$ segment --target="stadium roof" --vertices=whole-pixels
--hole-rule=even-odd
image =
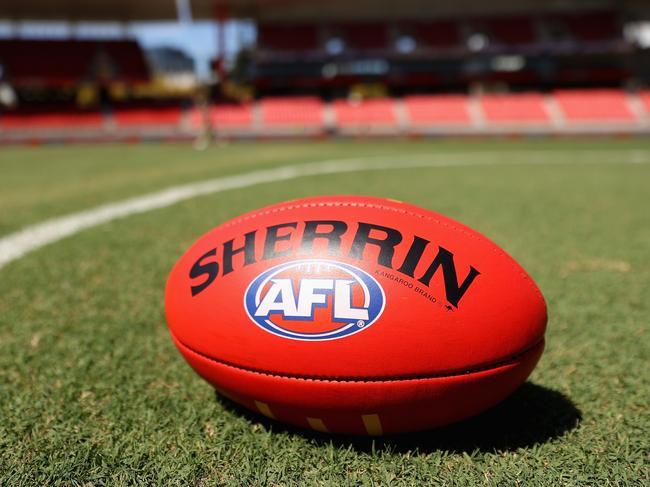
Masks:
[[[251,18],[262,20],[308,21],[348,19],[393,19],[398,15],[405,18],[439,17],[478,14],[521,13],[538,12],[542,10],[565,10],[609,8],[648,13],[650,9],[650,3],[646,0],[547,0],[543,2],[536,0],[399,0],[307,0],[190,0],[193,17],[197,19],[214,18],[218,5],[223,6],[229,17]],[[1,0],[0,5],[0,18],[15,20],[70,20],[111,21],[161,20],[177,18],[176,0]]]

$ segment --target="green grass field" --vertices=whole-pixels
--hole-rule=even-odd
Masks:
[[[234,485],[331,485],[648,486],[650,477],[650,139],[598,140],[480,141],[378,141],[242,143],[196,152],[187,145],[0,147],[0,239],[29,224],[184,183],[282,165],[349,158],[394,160],[395,169],[306,177],[203,196],[94,227],[29,254],[0,269],[0,486],[45,485]],[[454,426],[413,435],[376,439],[335,437],[296,430],[248,413],[219,397],[184,362],[168,335],[163,313],[163,289],[170,267],[199,235],[238,214],[270,203],[309,195],[340,193],[376,195],[407,201],[452,216],[487,235],[503,247],[529,271],[547,298],[550,315],[546,351],[529,381],[503,404],[480,416]],[[450,167],[399,168],[410,160],[429,158],[450,163]]]

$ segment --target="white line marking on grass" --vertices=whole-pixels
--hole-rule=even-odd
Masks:
[[[103,205],[83,211],[47,220],[0,238],[0,268],[30,252],[84,230],[116,219],[165,207],[194,197],[263,184],[289,180],[302,177],[364,171],[410,169],[415,168],[460,167],[487,165],[562,165],[611,163],[620,164],[650,164],[650,154],[638,151],[630,151],[624,159],[620,153],[610,153],[606,151],[547,151],[466,152],[410,155],[404,159],[396,155],[367,158],[336,159],[312,163],[287,166],[216,178],[200,182],[181,185],[145,195]],[[571,155],[571,162],[554,161],[547,158],[557,154]],[[470,156],[473,160],[456,160]],[[516,159],[511,161],[503,159],[508,156]],[[598,159],[607,156],[608,160]],[[616,161],[609,159],[618,157]]]

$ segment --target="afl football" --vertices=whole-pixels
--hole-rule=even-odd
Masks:
[[[331,196],[302,199],[273,205],[223,223],[200,238],[177,262],[168,279],[165,296],[166,317],[174,343],[191,367],[223,395],[248,408],[279,421],[324,432],[369,435],[378,435],[419,430],[445,425],[475,415],[499,403],[525,381],[542,355],[547,317],[544,298],[528,274],[503,250],[479,233],[443,215],[405,203],[372,197]]]

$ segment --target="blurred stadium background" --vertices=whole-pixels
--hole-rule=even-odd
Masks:
[[[650,0],[55,0],[0,0],[0,463],[0,486],[265,485],[508,486],[649,486],[650,435],[648,358],[650,297]],[[404,437],[366,440],[311,434],[247,413],[220,397],[182,362],[164,325],[163,290],[171,266],[199,235],[238,215],[282,200],[332,193],[374,195],[406,201],[449,215],[492,238],[528,270],[548,299],[550,319],[545,354],[528,383],[495,409],[456,426]]]
[[[105,0],[97,1],[3,0],[0,5],[0,138],[1,142],[96,141],[162,139],[354,136],[425,136],[525,134],[647,134],[650,130],[650,2],[643,0],[507,0],[446,2],[430,0],[374,1],[260,0]],[[143,33],[161,26],[169,28],[175,22],[183,42],[165,41],[164,31],[156,43],[143,43]],[[211,56],[208,64],[183,48],[195,43]]]

